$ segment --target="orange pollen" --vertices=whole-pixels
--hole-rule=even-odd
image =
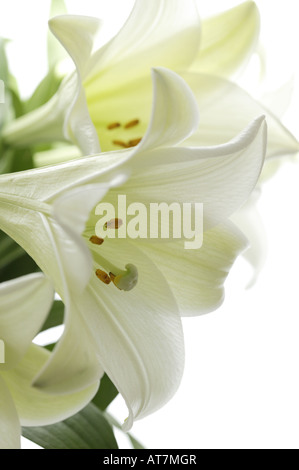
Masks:
[[[99,269],[97,269],[95,274],[104,284],[109,285],[111,282],[111,280],[108,274],[105,272]]]
[[[116,287],[120,290],[117,285],[116,286],[115,280],[117,276],[115,276],[111,271],[109,274],[111,280],[115,286]]]
[[[112,142],[113,144],[124,148],[128,148],[127,142],[126,144],[124,141],[118,140],[113,140]]]
[[[104,243],[104,239],[100,238],[95,235],[94,235],[90,237],[89,241],[94,244],[97,245],[102,245]]]
[[[114,123],[109,124],[107,127],[108,130],[112,130],[120,127],[122,125],[118,122],[114,122]]]
[[[128,147],[134,147],[136,146],[141,142],[142,138],[135,138],[137,139],[133,139],[128,142]]]
[[[140,123],[140,120],[139,119],[136,119],[132,120],[126,124],[124,126],[125,129],[129,129],[136,126]]]
[[[104,224],[104,226],[107,230],[107,228],[113,229],[117,229],[116,230],[123,225],[123,223],[122,219],[115,218],[117,219],[112,219]]]

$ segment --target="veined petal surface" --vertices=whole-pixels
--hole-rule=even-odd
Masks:
[[[4,341],[5,347],[5,363],[0,365],[0,372],[7,369],[12,369],[18,363],[29,347],[36,334],[38,333],[48,314],[54,298],[54,291],[53,286],[50,280],[40,273],[25,276],[0,284],[0,296],[1,300],[0,309],[0,338]]]
[[[15,406],[13,400],[7,387],[5,383],[0,376],[0,449],[20,449],[20,439],[21,429],[20,424]]]
[[[93,384],[79,392],[62,395],[50,395],[33,387],[31,383],[38,372],[49,358],[51,353],[43,348],[36,345],[32,344],[24,357],[15,369],[3,372],[2,376],[12,396],[22,426],[39,426],[52,424],[61,421],[78,412],[91,401],[97,391],[99,384],[98,378]]]
[[[224,12],[206,19],[202,20],[202,30],[201,45],[197,56],[190,67],[190,71],[219,75],[225,77],[230,77],[240,68],[245,65],[254,51],[259,37],[260,27],[260,20],[258,8],[253,1],[247,1],[239,5]]]

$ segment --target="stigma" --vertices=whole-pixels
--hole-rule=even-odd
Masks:
[[[128,264],[125,266],[126,270],[126,271],[118,275],[114,275],[114,274],[110,272],[109,275],[111,280],[114,284],[119,290],[128,291],[132,290],[137,284],[138,280],[138,271],[136,267],[132,264]]]
[[[97,278],[105,284],[108,285],[112,283],[120,290],[125,291],[129,291],[133,289],[137,284],[138,280],[138,270],[134,264],[128,264],[125,266],[125,270],[120,268],[112,263],[100,253],[101,249],[100,247],[104,240],[94,235],[89,238],[89,242],[93,245],[99,245],[94,247],[91,249],[96,250],[96,261],[100,268],[95,271]],[[121,219],[113,219],[113,228],[117,229],[119,221],[122,223]]]

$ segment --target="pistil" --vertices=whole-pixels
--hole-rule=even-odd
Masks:
[[[100,254],[97,248],[99,244],[92,241],[96,236],[90,237],[90,242],[92,243],[91,250],[95,252],[94,259],[96,263],[100,265],[102,269],[97,269],[95,273],[98,278],[104,283],[108,285],[112,282],[119,290],[128,291],[132,290],[136,285],[138,281],[138,271],[136,267],[132,264],[127,264],[124,271],[120,269]]]

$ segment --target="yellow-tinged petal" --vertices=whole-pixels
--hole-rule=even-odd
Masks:
[[[184,4],[177,0],[171,2],[163,0],[154,0],[150,2],[143,0],[137,0],[128,21],[115,37],[107,44],[92,56],[92,49],[94,36],[99,26],[98,19],[70,15],[57,17],[50,20],[49,24],[52,31],[61,42],[75,62],[78,74],[78,86],[76,91],[72,82],[72,86],[66,81],[58,93],[67,108],[65,115],[64,128],[65,135],[79,146],[86,155],[99,151],[98,140],[92,122],[104,121],[104,133],[108,124],[120,119],[119,111],[113,116],[113,105],[108,114],[105,111],[105,97],[119,95],[120,88],[126,97],[126,86],[129,93],[137,79],[143,79],[144,95],[151,95],[150,72],[151,67],[162,65],[174,69],[180,69],[189,65],[195,56],[199,46],[200,26],[196,6],[193,0],[185,0]],[[73,101],[66,102],[64,88],[72,90],[74,95]],[[112,148],[113,137],[108,145],[103,144],[105,151]],[[144,118],[144,113],[138,113],[138,117],[131,115],[131,119],[138,118]],[[165,23],[172,24],[172,28],[165,28]],[[130,118],[129,114],[123,123],[125,125]],[[132,140],[131,135],[127,133],[128,141]],[[111,122],[105,122],[111,115]],[[91,120],[87,111],[88,104]],[[122,107],[118,99],[118,108]],[[96,110],[92,107],[96,102]],[[71,96],[69,91],[66,96]],[[85,97],[85,92],[87,97],[87,104]]]
[[[5,362],[0,365],[0,372],[7,369],[12,369],[20,361],[43,324],[50,310],[54,297],[54,293],[53,286],[50,280],[40,273],[25,276],[0,284],[0,296],[1,300],[0,309],[0,337],[4,343],[5,349]]]
[[[51,394],[62,394],[75,392],[79,392],[90,386],[103,375],[104,371],[97,355],[94,342],[90,338],[88,325],[92,314],[89,310],[88,304],[84,305],[83,299],[87,298],[86,289],[80,296],[72,295],[72,299],[66,299],[66,307],[64,323],[65,327],[63,334],[53,351],[52,355],[48,357],[48,361],[44,361],[40,370],[36,369],[36,377],[34,377],[34,386],[41,390]],[[82,310],[78,306],[78,299],[82,298]],[[99,306],[94,306],[95,311],[99,311]]]
[[[75,414],[87,405],[91,401],[98,389],[99,383],[97,379],[93,384],[79,392],[56,396],[50,395],[39,390],[32,386],[33,379],[51,355],[50,352],[36,345],[31,345],[28,351],[21,361],[18,366],[11,370],[3,372],[2,376],[9,390],[17,411],[22,426],[39,426],[51,424],[61,421]],[[72,360],[76,360],[73,356]]]
[[[195,74],[183,73],[182,76],[187,82],[195,96],[200,110],[200,125],[198,129],[184,144],[192,146],[207,145],[215,145],[220,144],[233,138],[238,133],[253,119],[262,114],[265,116],[268,129],[267,152],[267,157],[286,155],[299,152],[299,142],[272,113],[261,104],[253,99],[248,93],[235,84],[225,79],[215,76],[200,74]]]
[[[89,60],[92,54],[94,40],[102,22],[98,19],[93,17],[72,15],[62,15],[54,17],[49,20],[49,27],[52,32],[62,43],[64,47],[75,63],[80,79],[84,79],[88,71]]]
[[[94,67],[84,85],[90,97],[102,95],[102,89],[107,93],[113,92],[119,87],[137,79],[142,78],[149,74],[151,68],[161,66],[174,70],[180,70],[189,66],[198,51],[200,38],[200,23],[196,5],[193,0],[171,0],[150,0],[136,0],[131,14],[124,26],[112,40],[95,54],[92,59]]]
[[[155,68],[153,72],[154,97],[152,107],[152,114],[147,131],[138,148],[138,153],[150,150],[154,148],[174,146],[187,139],[198,128],[199,122],[199,110],[193,94],[189,87],[181,77],[172,71],[162,68]]]
[[[256,47],[259,35],[260,25],[260,19],[258,9],[253,1],[247,1],[231,9],[202,21],[202,32],[201,45],[197,57],[190,68],[190,71],[225,76],[230,76],[236,72],[240,67],[245,65]]]
[[[84,154],[90,154],[99,152],[100,150],[96,132],[88,112],[85,94],[82,84],[84,79],[88,73],[90,66],[90,58],[92,54],[94,39],[100,27],[101,21],[96,18],[91,17],[68,15],[63,15],[51,19],[49,22],[50,29],[61,42],[75,63],[77,71],[77,77],[74,77],[71,83],[70,92],[66,95],[65,90],[70,86],[67,81],[63,84],[58,92],[58,96],[65,109],[64,114],[64,136],[79,146]],[[75,86],[75,80],[77,81]]]
[[[20,449],[20,441],[21,429],[19,420],[16,408],[11,395],[5,383],[0,376],[0,449]]]

